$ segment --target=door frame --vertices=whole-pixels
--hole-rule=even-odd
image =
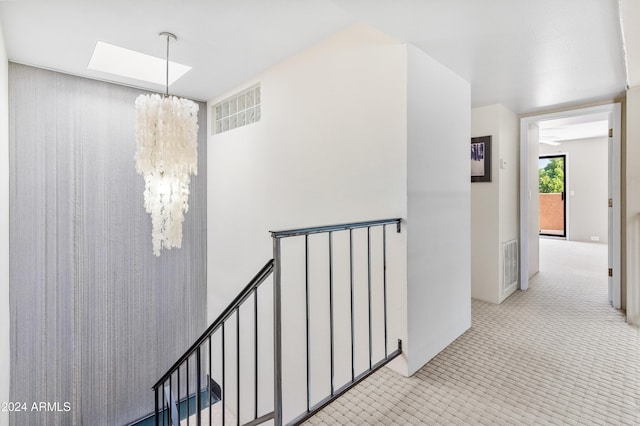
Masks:
[[[568,207],[567,186],[567,157],[568,157],[567,153],[551,153],[549,154],[539,154],[538,157],[539,159],[548,158],[562,158],[563,162],[563,188],[564,190],[562,194],[563,208],[563,232],[561,235],[555,234],[544,234],[539,232],[539,235],[545,236],[560,237],[568,239],[568,228],[567,217],[568,219],[567,211]]]
[[[551,113],[545,113],[520,118],[520,280],[520,290],[528,290],[529,272],[529,220],[530,216],[529,171],[529,127],[540,121],[572,117],[589,114],[608,113],[610,127],[613,131],[613,135],[609,138],[610,154],[609,162],[611,166],[609,183],[610,191],[610,197],[613,203],[608,239],[610,262],[609,267],[613,269],[613,276],[609,278],[609,300],[616,309],[621,309],[621,278],[622,271],[620,266],[621,250],[621,132],[621,103],[615,102],[606,104]]]

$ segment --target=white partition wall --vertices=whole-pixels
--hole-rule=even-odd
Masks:
[[[411,375],[471,326],[470,294],[470,174],[469,167],[470,131],[470,84],[415,47],[408,46],[407,124],[408,204],[407,226],[408,240],[407,264],[408,268],[407,294],[408,306],[408,371]]]

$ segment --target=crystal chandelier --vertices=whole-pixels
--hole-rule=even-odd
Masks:
[[[157,94],[141,95],[136,99],[136,140],[137,148],[135,156],[137,173],[143,175],[145,181],[144,200],[145,209],[151,215],[153,252],[158,257],[162,248],[181,247],[184,216],[188,209],[190,175],[197,175],[197,140],[198,126],[197,121],[198,105],[189,100],[169,95],[169,43],[171,38],[178,40],[172,33],[163,32],[159,35],[167,38],[166,70],[166,92],[162,96]]]

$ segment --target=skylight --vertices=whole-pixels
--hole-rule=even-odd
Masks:
[[[166,63],[165,59],[160,58],[117,46],[100,41],[97,41],[93,54],[88,66],[89,69],[100,71],[164,86],[166,81]],[[192,67],[169,61],[169,85],[171,85],[191,69]]]

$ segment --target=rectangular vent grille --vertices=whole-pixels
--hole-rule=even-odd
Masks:
[[[503,293],[509,291],[518,284],[518,240],[516,239],[509,241],[502,243],[503,269]]]
[[[215,125],[213,127],[215,135],[221,133],[259,121],[261,117],[261,97],[260,84],[254,86],[215,104],[212,108],[214,116]]]

